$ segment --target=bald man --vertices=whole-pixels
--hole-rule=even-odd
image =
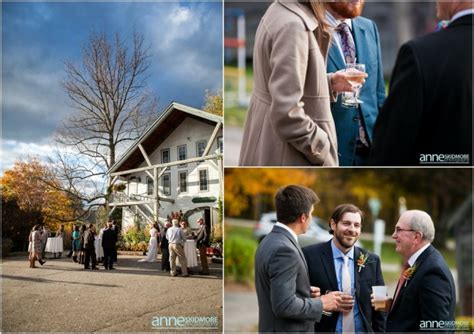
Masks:
[[[437,15],[440,20],[451,20],[447,28],[413,40],[403,45],[399,52],[391,79],[389,93],[375,124],[373,142],[368,165],[376,166],[383,165],[397,166],[438,165],[473,165],[472,139],[472,26],[474,9],[471,1],[444,1],[437,0]]]
[[[442,255],[431,244],[435,235],[435,229],[431,217],[425,212],[417,210],[411,210],[403,213],[396,224],[392,237],[396,244],[396,252],[402,256],[404,264],[393,300],[388,314],[386,328],[386,332],[411,332],[423,330],[443,329],[450,332],[450,328],[445,324],[454,320],[454,311],[456,302],[455,293],[455,287],[453,277]],[[435,327],[440,326],[443,321],[443,327]]]

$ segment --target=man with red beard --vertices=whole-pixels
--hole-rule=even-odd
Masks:
[[[328,2],[326,17],[330,25],[334,26],[333,41],[328,54],[327,67],[327,72],[332,73],[345,69],[346,64],[356,62],[365,65],[368,76],[360,91],[359,99],[364,102],[357,107],[347,107],[342,105],[341,96],[331,106],[332,113],[335,121],[338,145],[339,161],[341,166],[362,166],[367,164],[372,141],[373,128],[376,119],[385,99],[385,89],[381,56],[380,42],[378,30],[374,22],[360,16],[364,6],[364,0],[357,1],[349,0],[341,2]]]
[[[312,245],[302,249],[307,262],[311,285],[320,288],[321,293],[332,291],[343,291],[343,301],[335,312],[324,314],[319,323],[315,323],[315,332],[385,332],[385,313],[372,309],[371,300],[372,286],[384,285],[379,257],[355,245],[360,236],[363,217],[363,211],[351,204],[342,204],[336,208],[329,221],[331,232],[334,236],[331,241],[322,244]]]

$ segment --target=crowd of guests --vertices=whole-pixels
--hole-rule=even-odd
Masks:
[[[170,272],[171,276],[177,276],[178,272],[176,262],[178,258],[181,266],[181,273],[183,277],[189,277],[189,272],[187,265],[187,261],[184,246],[187,240],[195,240],[200,254],[201,264],[201,270],[198,274],[205,275],[209,275],[209,269],[207,259],[206,249],[209,245],[209,235],[203,218],[196,220],[199,227],[198,233],[194,233],[190,227],[188,222],[183,220],[181,222],[177,219],[171,219],[171,222],[167,221],[161,230],[156,222],[151,225],[149,246],[148,251],[147,258],[140,260],[140,262],[155,262],[157,255],[157,247],[161,248],[162,258],[161,270]]]
[[[209,275],[209,270],[206,251],[209,244],[209,233],[203,218],[198,219],[199,230],[195,233],[190,227],[188,221],[172,218],[171,222],[167,221],[161,229],[157,221],[150,225],[150,238],[147,257],[139,262],[155,262],[157,258],[157,252],[159,247],[162,253],[161,270],[169,272],[173,277],[178,275],[176,261],[177,257],[180,263],[182,276],[186,278],[189,274],[184,246],[187,240],[195,240],[200,255],[201,267],[200,275]],[[103,265],[106,270],[115,270],[114,265],[117,261],[117,250],[116,246],[120,230],[112,219],[98,233],[94,224],[74,225],[71,235],[71,250],[67,256],[72,258],[73,262],[83,265],[85,269],[97,270],[96,237],[100,240],[103,251]],[[47,240],[51,233],[45,225],[36,224],[29,235],[29,259],[31,268],[35,268],[35,262],[38,261],[42,266],[45,262],[45,251]],[[55,236],[63,241],[65,236],[64,225],[61,225]],[[52,254],[56,259],[56,253]],[[61,252],[57,256],[61,258]]]

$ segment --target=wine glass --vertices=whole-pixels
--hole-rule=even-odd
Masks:
[[[357,107],[361,103],[365,103],[359,99],[360,89],[361,88],[365,78],[365,74],[366,70],[364,64],[354,63],[350,63],[346,65],[345,71],[347,79],[354,89],[354,92],[344,92],[342,96],[342,105],[348,107]]]

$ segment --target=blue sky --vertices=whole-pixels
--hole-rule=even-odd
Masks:
[[[147,88],[153,91],[159,99],[159,110],[165,108],[172,100],[199,108],[203,106],[203,97],[206,89],[215,90],[222,88],[222,5],[218,2],[181,2],[135,3],[131,2],[77,3],[49,3],[31,2],[27,3],[2,3],[2,56],[3,60],[2,75],[3,90],[2,105],[2,170],[10,168],[14,161],[22,156],[34,154],[45,157],[51,150],[51,138],[56,128],[73,110],[61,84],[65,77],[64,62],[69,61],[80,64],[82,46],[86,43],[91,32],[119,33],[124,38],[130,40],[134,29],[145,36],[145,45],[150,46],[151,63]]]

